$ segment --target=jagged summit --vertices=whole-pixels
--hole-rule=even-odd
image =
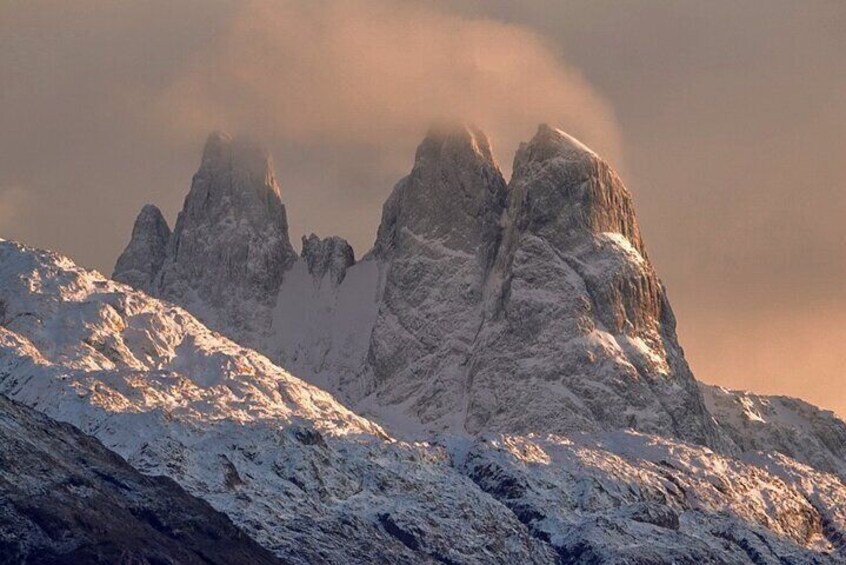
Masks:
[[[496,165],[490,142],[485,133],[472,124],[456,121],[449,122],[445,121],[432,125],[416,151],[416,161],[429,158],[436,159],[445,155],[457,155],[460,159],[461,154],[469,149],[482,159]]]
[[[191,308],[209,325],[221,331],[243,328],[250,333],[265,329],[270,323],[262,314],[273,302],[285,272],[297,258],[289,238],[287,216],[269,153],[253,141],[214,131],[207,139],[198,168],[171,235],[153,210],[142,210],[139,220],[141,235],[133,240],[116,265],[113,278]],[[149,252],[150,260],[145,262],[144,253]],[[154,236],[145,235],[152,228]]]
[[[515,157],[515,170],[518,164],[528,160],[543,161],[552,158],[561,158],[569,160],[578,161],[593,158],[599,158],[595,152],[576,138],[561,130],[545,124],[540,124],[533,138],[528,142],[521,143]]]
[[[160,295],[176,302],[195,301],[212,327],[261,327],[267,323],[255,317],[256,304],[270,305],[281,283],[284,272],[297,257],[289,238],[287,217],[269,155],[252,141],[214,132],[208,139],[200,166],[177,220],[159,282]]]
[[[167,245],[171,235],[171,231],[161,211],[155,205],[147,204],[142,209],[136,219],[133,227],[131,239],[127,247],[118,259],[115,268],[114,279],[139,289],[149,291],[165,259],[167,251]]]
[[[630,429],[666,435],[721,448],[731,443],[713,424],[675,336],[675,322],[666,294],[645,252],[630,194],[611,167],[583,144],[560,130],[544,125],[517,152],[512,179],[507,184],[494,158],[488,138],[475,127],[458,124],[434,126],[419,145],[410,174],[397,183],[385,204],[373,252],[358,264],[341,238],[305,237],[301,259],[292,250],[273,172],[255,175],[262,154],[239,149],[237,139],[213,133],[170,242],[154,293],[188,308],[210,327],[261,351],[376,418],[406,419],[404,429],[466,433],[566,433]],[[321,284],[328,273],[332,284]]]
[[[309,272],[316,280],[322,280],[327,274],[334,285],[341,284],[346,274],[346,270],[355,263],[355,257],[353,249],[345,239],[337,236],[332,236],[322,239],[312,233],[307,237],[303,235],[301,257],[306,263]]]
[[[597,235],[604,233],[622,234],[645,259],[646,254],[637,222],[631,195],[612,167],[584,144],[562,131],[542,124],[528,143],[522,143],[516,154],[510,186],[510,209],[519,227],[542,233],[561,246],[573,247],[573,238],[578,238],[585,230]]]
[[[432,128],[417,149],[414,165],[410,174],[398,182],[384,206],[375,246],[376,252],[384,255],[390,251],[411,246],[424,240],[437,242],[449,248],[474,254],[481,248],[486,252],[505,204],[506,194],[506,183],[492,154],[490,143],[482,132],[471,126],[451,124]]]
[[[133,228],[133,232],[134,234],[137,227],[141,224],[147,223],[162,224],[167,227],[167,223],[160,209],[156,205],[147,203],[143,206],[136,220],[136,223]]]
[[[243,137],[233,137],[221,132],[212,132],[206,141],[199,168],[193,179],[191,190],[185,200],[183,212],[191,212],[194,220],[218,221],[223,216],[234,215],[237,220],[243,220],[260,229],[269,224],[287,236],[287,220],[281,198],[281,193],[269,153],[253,140]]]

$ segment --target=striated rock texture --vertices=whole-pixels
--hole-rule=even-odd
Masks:
[[[132,232],[131,239],[127,247],[118,259],[115,268],[113,278],[140,290],[151,292],[154,288],[154,283],[167,255],[167,248],[171,232],[161,212],[156,206],[147,204],[143,207],[136,220]]]
[[[0,459],[2,466],[0,485],[0,563],[45,563],[62,564],[85,563],[153,563],[216,564],[239,563],[272,564],[280,561],[232,525],[229,519],[205,502],[189,495],[170,479],[144,476],[93,438],[82,433],[69,424],[57,422],[42,414],[0,395]]]
[[[156,296],[160,296],[189,308],[213,328],[243,337],[259,335],[270,327],[269,314],[285,272],[297,258],[289,240],[287,217],[269,155],[251,141],[216,132],[209,135],[204,148],[201,162],[169,240],[160,229],[155,239],[149,235],[149,226],[133,234],[132,242],[116,264],[113,278]],[[135,226],[148,226],[155,213],[144,207]],[[154,260],[144,262],[143,249],[153,247],[153,238],[155,242]],[[161,239],[167,239],[166,249],[161,248]]]
[[[515,158],[501,243],[489,278],[491,282],[485,301],[481,328],[475,342],[468,382],[470,394],[466,423],[468,431],[557,432],[608,430],[629,428],[676,437],[724,449],[730,445],[713,425],[675,335],[675,321],[664,290],[645,253],[629,193],[609,165],[575,139],[560,131],[542,125],[531,142],[522,144]]]
[[[286,213],[269,156],[265,151],[248,141],[214,132],[207,140],[199,170],[194,176],[190,192],[178,217],[158,283],[157,295],[180,304],[194,306],[213,327],[246,332],[259,332],[268,324],[260,313],[272,303],[285,272],[296,257],[289,239]]]
[[[480,307],[487,275],[495,255],[499,240],[499,224],[506,200],[506,184],[493,157],[488,139],[480,131],[467,127],[433,128],[419,147],[411,173],[397,184],[385,205],[373,255],[381,262],[384,280],[368,352],[366,372],[370,380],[362,391],[375,389],[379,404],[408,406],[414,416],[426,423],[443,422],[444,427],[461,428],[466,401],[467,365],[468,356],[480,324]]]
[[[507,189],[484,136],[468,127],[431,135],[420,145],[412,174],[399,183],[386,204],[374,251],[386,272],[364,372],[376,406],[399,406],[430,429],[471,432],[562,433],[633,428],[731,450],[731,442],[713,424],[675,336],[675,323],[666,295],[645,253],[630,195],[613,170],[589,149],[563,132],[542,125],[533,139],[519,148]]]

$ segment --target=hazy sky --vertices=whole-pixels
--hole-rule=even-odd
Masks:
[[[393,185],[411,166],[414,149],[431,120],[457,117],[474,121],[490,134],[507,175],[514,150],[543,120],[569,131],[602,153],[619,169],[634,196],[649,253],[667,287],[679,321],[680,337],[697,376],[706,382],[800,396],[846,415],[846,50],[846,2],[760,0],[756,2],[534,1],[390,2],[386,1],[216,2],[197,0],[134,2],[3,0],[0,4],[0,236],[62,251],[82,264],[109,273],[130,232],[133,219],[144,202],[158,203],[172,223],[189,186],[206,133],[215,128],[252,134],[274,153],[294,239],[307,232],[347,236],[360,256],[373,241],[382,203]]]

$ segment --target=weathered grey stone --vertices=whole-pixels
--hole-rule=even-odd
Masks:
[[[130,242],[117,261],[112,278],[140,290],[150,292],[153,283],[161,268],[166,257],[167,247],[171,232],[161,212],[156,206],[149,204],[143,207],[135,221]]]

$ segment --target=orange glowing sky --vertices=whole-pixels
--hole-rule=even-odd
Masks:
[[[846,284],[846,2],[776,0],[663,3],[648,1],[474,1],[222,2],[157,0],[141,4],[83,0],[72,2],[3,2],[0,18],[0,236],[62,251],[83,264],[109,273],[142,203],[156,202],[172,221],[187,191],[206,132],[218,128],[251,133],[274,153],[295,240],[305,232],[348,237],[360,256],[372,244],[383,199],[410,166],[415,146],[431,120],[455,116],[474,121],[489,133],[506,174],[516,146],[543,120],[569,131],[606,156],[620,171],[634,196],[649,253],[669,291],[688,358],[698,379],[737,388],[799,396],[846,416]]]

